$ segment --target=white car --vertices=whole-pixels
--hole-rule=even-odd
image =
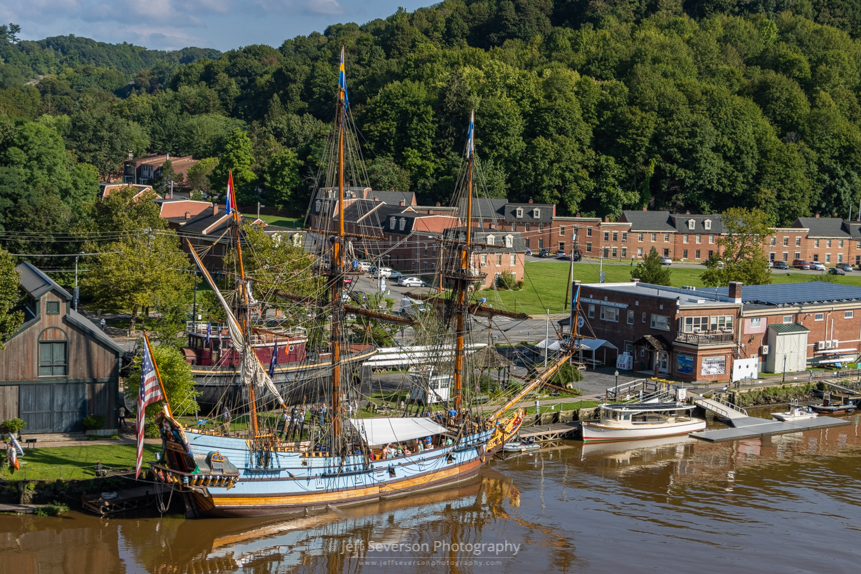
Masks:
[[[383,267],[377,268],[373,266],[371,273],[371,278],[387,277],[391,277],[393,271],[391,268]]]
[[[809,265],[811,265],[811,269],[819,271],[826,271],[826,266],[821,262],[813,262]]]
[[[669,257],[662,257],[661,260],[661,265],[672,265],[672,259]]]
[[[403,286],[416,287],[420,287],[424,285],[424,281],[416,277],[402,277],[397,280],[398,285]]]
[[[367,272],[371,270],[373,266],[371,263],[364,261],[359,261],[358,264],[358,269],[363,272]]]

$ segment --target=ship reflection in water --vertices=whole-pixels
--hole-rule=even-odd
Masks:
[[[722,443],[674,439],[596,445],[568,442],[539,452],[497,459],[473,482],[455,489],[339,510],[292,520],[264,519],[99,519],[75,513],[62,517],[0,516],[0,573],[59,572],[74,574],[94,572],[155,573],[239,572],[259,574],[281,572],[474,572],[522,569],[543,572],[607,572],[659,566],[716,571],[773,571],[776,559],[798,571],[819,571],[825,560],[833,572],[856,571],[861,499],[861,416],[854,415],[850,426]]]

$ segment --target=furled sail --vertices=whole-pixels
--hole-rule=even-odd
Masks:
[[[242,367],[242,376],[245,383],[251,382],[258,388],[265,387],[276,399],[284,407],[284,402],[277,389],[255,353],[252,346],[247,343],[241,328],[227,302],[222,295],[208,272],[203,265],[194,249],[189,242],[190,251],[195,262],[203,274],[222,306],[226,314],[229,333],[234,349],[243,356]]]

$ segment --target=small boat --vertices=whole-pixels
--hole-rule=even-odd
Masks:
[[[810,405],[809,409],[816,413],[823,414],[844,414],[853,412],[856,408],[854,404],[850,403],[834,403],[832,399],[831,393],[827,392],[823,394],[823,403],[816,405]]]
[[[772,413],[772,418],[779,421],[788,422],[816,418],[818,415],[810,410],[810,408],[803,408],[798,405],[797,400],[793,400],[791,404],[788,412]]]
[[[503,447],[503,452],[509,453],[516,452],[522,453],[526,452],[535,451],[540,449],[540,445],[535,443],[534,440],[529,440],[525,441],[514,441],[505,443]]]
[[[705,429],[706,421],[690,416],[690,411],[697,407],[677,402],[655,403],[615,404],[601,404],[601,419],[596,422],[583,421],[582,426],[582,437],[584,442],[621,441],[659,438],[684,435]]]

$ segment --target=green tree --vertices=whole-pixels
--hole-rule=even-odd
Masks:
[[[212,186],[210,182],[210,177],[214,169],[218,164],[218,158],[206,158],[199,161],[188,169],[187,174],[187,182],[193,190],[208,195],[212,194]]]
[[[299,170],[302,164],[292,149],[283,149],[272,157],[263,176],[264,192],[264,197],[267,204],[282,209],[294,203],[295,199],[295,191],[301,181]]]
[[[671,271],[661,265],[661,258],[654,246],[641,263],[631,270],[631,277],[639,280],[644,283],[668,286],[671,284]]]
[[[771,233],[771,228],[768,214],[758,209],[730,208],[723,213],[722,222],[725,233],[719,237],[717,243],[719,256],[710,258],[707,264],[707,269],[702,275],[702,281],[708,286],[726,286],[731,282],[735,281],[750,285],[770,284],[772,275],[765,246]]]
[[[23,321],[23,313],[15,309],[20,301],[19,289],[20,275],[16,269],[14,260],[10,253],[0,248],[0,350],[5,349],[3,344],[19,328]]]
[[[236,128],[225,143],[225,152],[219,157],[219,161],[209,178],[214,192],[219,198],[223,198],[226,194],[228,179],[228,172],[232,171],[232,175],[238,204],[245,205],[256,201],[256,189],[257,177],[251,169],[254,160],[252,143],[247,133]]]
[[[199,408],[196,399],[201,393],[195,390],[191,365],[187,363],[183,354],[178,348],[167,345],[158,345],[153,348],[153,358],[159,372],[167,398],[174,415],[182,415],[196,412]],[[137,356],[126,380],[126,397],[130,402],[134,402],[140,390],[141,364],[142,356]],[[161,410],[160,402],[146,407],[146,418],[151,421]]]

